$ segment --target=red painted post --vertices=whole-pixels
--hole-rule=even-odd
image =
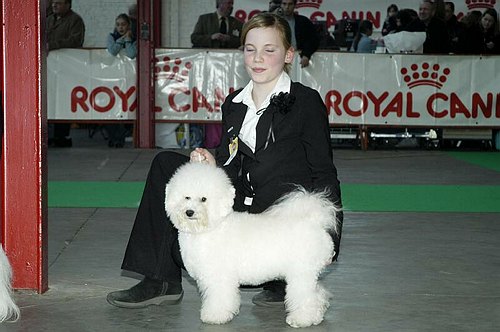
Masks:
[[[5,129],[2,156],[1,188],[3,228],[2,235],[6,252],[12,265],[14,274],[13,287],[19,289],[31,289],[42,293],[48,289],[47,238],[47,183],[46,138],[47,129],[46,108],[46,65],[45,37],[41,31],[45,31],[45,1],[33,0],[2,0],[3,42],[3,73],[2,82]]]
[[[153,148],[155,144],[154,104],[155,88],[153,77],[154,57],[154,36],[152,24],[152,0],[138,0],[138,45],[137,68],[137,96],[138,108],[136,116],[137,122],[137,134],[138,142],[137,146],[140,148]]]

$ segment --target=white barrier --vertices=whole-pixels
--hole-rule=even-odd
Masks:
[[[294,64],[291,75],[292,79],[317,89],[327,105],[331,124],[372,125],[499,127],[500,120],[500,57],[367,54],[316,52],[309,66],[305,70]],[[135,61],[122,56],[112,57],[104,50],[67,49],[50,52],[48,59],[48,118],[70,120],[121,120],[134,119],[136,110]],[[243,67],[242,52],[232,50],[170,49],[158,49],[156,55],[155,71],[156,99],[156,119],[172,121],[221,121],[220,106],[228,93],[245,85],[249,79]]]

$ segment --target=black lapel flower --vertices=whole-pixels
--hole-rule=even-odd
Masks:
[[[270,104],[274,109],[279,111],[283,115],[287,113],[291,110],[291,108],[295,101],[295,96],[290,94],[291,93],[280,92],[279,94],[275,95],[272,96],[270,100]]]

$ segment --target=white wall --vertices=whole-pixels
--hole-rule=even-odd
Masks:
[[[199,15],[206,13],[215,11],[215,0],[198,0],[194,1],[178,0],[162,0],[162,28],[161,26],[162,38],[161,45],[173,47],[191,47],[190,35]],[[128,7],[137,1],[133,0],[73,0],[72,5],[73,10],[79,14],[84,20],[86,28],[84,47],[106,47],[106,42],[107,34],[113,30],[116,16],[122,13],[128,13]]]

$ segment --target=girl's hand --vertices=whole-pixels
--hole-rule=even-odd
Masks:
[[[216,166],[216,162],[214,157],[208,150],[201,148],[197,148],[191,152],[190,155],[190,162],[200,162],[209,164],[213,166]]]

